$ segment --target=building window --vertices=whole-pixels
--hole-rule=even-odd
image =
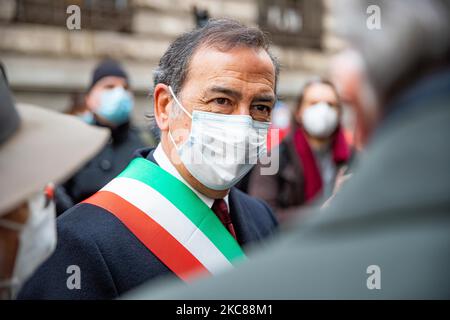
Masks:
[[[22,23],[33,23],[62,26],[66,27],[66,20],[68,17],[66,10],[69,5],[78,5],[81,10],[81,25],[82,29],[88,29],[111,30],[123,32],[131,32],[131,26],[132,10],[130,0],[72,0],[68,1],[54,0],[17,0],[15,21]]]
[[[259,15],[258,22],[261,29],[269,32],[274,43],[286,46],[291,46],[315,48],[321,48],[322,26],[323,5],[321,0],[259,0]]]

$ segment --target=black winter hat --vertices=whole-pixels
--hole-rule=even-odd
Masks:
[[[92,76],[92,80],[90,86],[89,85],[89,90],[101,79],[108,76],[115,76],[123,78],[128,82],[128,76],[127,74],[120,63],[114,60],[110,59],[106,59],[99,63],[95,69]]]

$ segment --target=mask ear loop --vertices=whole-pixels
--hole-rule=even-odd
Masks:
[[[177,151],[178,151],[180,147],[176,146],[178,145],[176,144],[174,139],[169,129],[168,135],[171,141],[175,147]]]
[[[173,98],[178,105],[184,112],[187,115],[192,119],[192,115],[185,109],[175,95],[170,85],[168,87],[171,94]]]
[[[173,98],[177,104],[188,117],[192,120],[192,115],[183,107],[181,103],[177,98],[173,91],[173,90],[170,85],[168,87],[171,94]],[[168,135],[174,145],[177,150],[179,150],[180,147],[178,147],[169,129]]]

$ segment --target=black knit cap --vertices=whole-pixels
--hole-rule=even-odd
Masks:
[[[127,74],[120,63],[114,60],[110,59],[106,59],[99,63],[95,69],[92,76],[92,80],[90,86],[89,85],[89,90],[100,80],[105,77],[110,76],[115,76],[123,78],[128,82],[128,76]]]

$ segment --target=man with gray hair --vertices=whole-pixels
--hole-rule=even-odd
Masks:
[[[266,152],[266,138],[272,108],[275,102],[275,86],[278,67],[270,53],[267,38],[259,29],[246,27],[232,20],[212,20],[205,26],[182,35],[173,42],[161,59],[155,74],[153,95],[155,119],[161,131],[161,143],[154,149],[138,150],[136,156],[122,173],[94,195],[66,212],[58,219],[59,241],[55,252],[24,287],[19,297],[23,299],[108,299],[117,297],[135,286],[164,275],[171,275],[188,282],[198,277],[218,274],[244,259],[247,245],[260,241],[273,233],[277,224],[272,212],[264,202],[252,198],[233,187]]]
[[[346,81],[342,84],[350,102],[360,106],[371,123],[378,121],[377,131],[373,133],[366,152],[356,167],[353,176],[342,188],[327,208],[309,217],[259,252],[254,253],[252,259],[235,270],[216,278],[202,280],[188,288],[170,287],[143,287],[127,297],[143,299],[395,299],[411,299],[450,298],[450,171],[450,4],[446,1],[436,0],[424,1],[420,0],[356,1],[335,2],[339,11],[336,16],[338,26],[363,61],[357,81]],[[381,30],[371,30],[367,26],[366,8],[376,5],[381,15]],[[339,80],[343,75],[338,72],[334,77]]]

